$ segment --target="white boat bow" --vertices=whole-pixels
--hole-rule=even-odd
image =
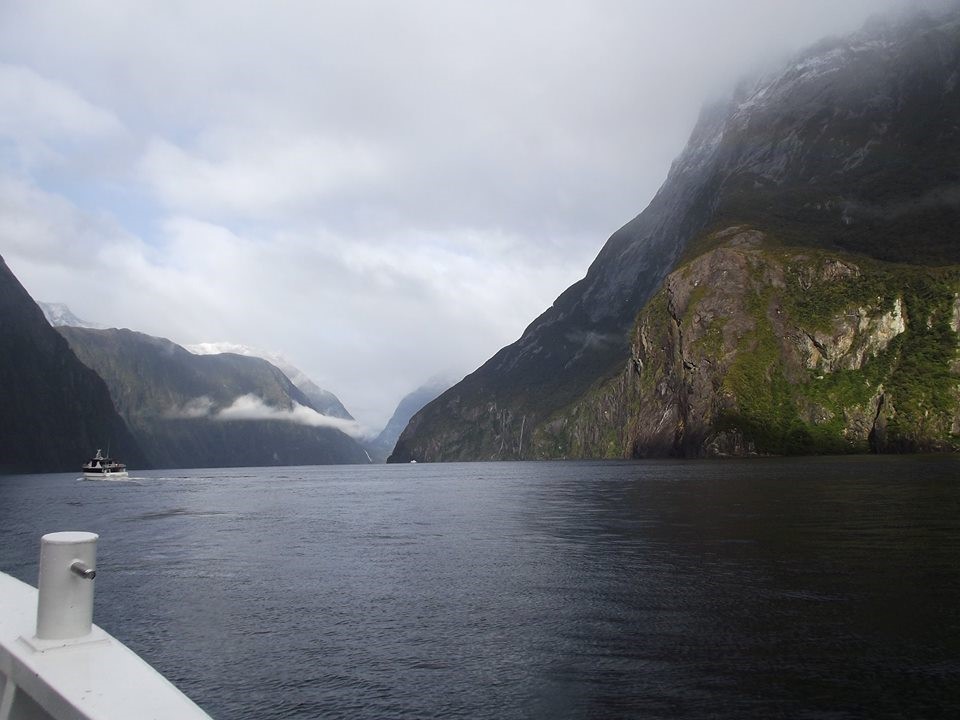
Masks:
[[[123,719],[210,720],[210,716],[134,652],[92,622],[96,538],[94,533],[69,532],[46,535],[42,538],[39,590],[0,571],[0,720],[119,720]]]

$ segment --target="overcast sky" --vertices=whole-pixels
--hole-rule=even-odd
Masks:
[[[330,391],[370,430],[384,424],[400,397],[437,373],[463,376],[511,341],[570,284],[581,278],[609,234],[644,209],[686,141],[702,102],[724,94],[741,75],[775,63],[820,37],[855,30],[870,14],[901,4],[898,0],[571,0],[220,1],[0,0],[0,253],[36,300],[66,303],[83,319],[171,338],[174,342],[233,341],[279,352]]]

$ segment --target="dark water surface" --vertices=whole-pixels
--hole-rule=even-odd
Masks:
[[[0,569],[35,585],[40,534],[63,529],[100,532],[95,621],[150,661],[216,718],[912,718],[960,718],[960,459],[952,457],[863,457],[715,462],[527,463],[156,471],[128,483],[77,481],[76,475],[0,477]]]

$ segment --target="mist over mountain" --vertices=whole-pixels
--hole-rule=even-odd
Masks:
[[[78,471],[99,446],[134,465],[142,465],[145,461],[142,451],[114,407],[107,387],[95,373],[79,361],[66,342],[47,322],[41,310],[0,257],[0,416],[0,472],[11,473]]]
[[[875,19],[850,37],[823,40],[778,71],[741,84],[729,99],[705,107],[687,146],[649,207],[610,238],[582,280],[569,288],[509,346],[417,414],[399,439],[393,461],[522,458],[546,453],[530,446],[533,435],[543,439],[548,424],[565,421],[595,384],[617,375],[633,353],[629,336],[638,314],[673,269],[724,244],[724,228],[749,227],[775,244],[862,255],[876,260],[937,266],[960,262],[960,247],[955,232],[960,217],[960,10],[954,2],[944,12]],[[906,327],[925,322],[913,316]],[[816,319],[826,327],[830,317]]]
[[[355,420],[335,394],[318,386],[312,379],[280,354],[258,348],[227,342],[209,342],[184,346],[191,352],[203,355],[225,353],[231,353],[265,359],[283,371],[292,382],[309,398],[312,407],[322,414],[347,420]]]
[[[119,410],[153,466],[162,467],[226,467],[370,462],[365,452],[350,434],[359,432],[354,421],[323,415],[280,369],[260,358],[230,354],[196,355],[170,341],[127,330],[95,330],[63,326],[59,330],[83,362],[103,377]]]

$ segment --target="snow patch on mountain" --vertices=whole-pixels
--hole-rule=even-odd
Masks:
[[[293,365],[280,354],[259,348],[225,341],[223,342],[206,342],[183,346],[189,351],[198,355],[207,355],[229,353],[265,359],[281,369],[294,384],[299,386],[299,383],[310,379],[307,375]]]
[[[80,319],[74,314],[66,304],[60,303],[37,302],[51,326],[56,327],[68,326],[95,329],[105,329],[104,325]]]

